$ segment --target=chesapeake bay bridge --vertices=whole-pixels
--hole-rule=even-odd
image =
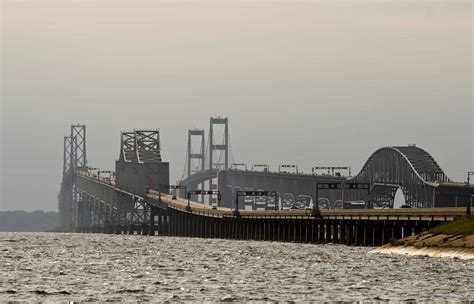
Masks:
[[[68,136],[64,137],[63,179],[58,193],[61,231],[216,238],[317,243],[339,243],[351,245],[381,245],[393,238],[398,238],[420,232],[443,222],[472,213],[474,186],[468,182],[455,182],[449,179],[430,154],[416,145],[383,147],[374,152],[357,175],[351,176],[349,167],[314,167],[311,174],[300,173],[296,165],[281,165],[277,171],[271,171],[267,164],[248,165],[240,163],[230,163],[230,147],[228,118],[210,118],[209,138],[206,145],[204,129],[189,130],[185,167],[182,179],[170,185],[170,164],[161,158],[160,130],[141,129],[121,132],[119,158],[115,163],[115,170],[101,170],[88,165],[86,150],[86,125],[72,125]],[[403,194],[406,208],[394,208],[395,195],[399,188]],[[216,144],[214,134],[216,125],[224,126],[223,139]],[[334,171],[349,169],[348,177]],[[199,139],[197,149],[192,146],[195,138]],[[322,169],[329,171],[323,174],[317,172]]]

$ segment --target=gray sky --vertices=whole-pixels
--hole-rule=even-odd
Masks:
[[[119,153],[119,131],[136,128],[160,128],[164,161],[170,161],[173,181],[183,172],[188,127],[209,128],[209,117],[216,114],[229,117],[232,151],[235,161],[251,163],[269,163],[275,169],[280,163],[296,163],[307,173],[313,165],[351,165],[355,174],[372,153],[381,146],[414,143],[430,152],[453,180],[465,180],[468,170],[474,169],[472,70],[472,2],[381,1],[377,2],[289,1],[242,1],[208,2],[107,0],[87,1],[2,1],[1,54],[1,193],[0,210],[56,210],[62,166],[62,141],[72,123],[87,123],[89,165],[112,169]]]

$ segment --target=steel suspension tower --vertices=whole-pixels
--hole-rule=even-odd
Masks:
[[[71,131],[70,135],[64,137],[63,156],[63,174],[60,192],[58,196],[58,204],[60,216],[60,229],[63,231],[71,231],[75,225],[75,222],[77,218],[77,204],[80,199],[78,193],[75,188],[76,176],[78,170],[87,170],[86,137],[86,126],[82,124],[77,124],[75,125],[71,125]]]
[[[213,118],[211,116],[210,120],[209,143],[209,170],[210,174],[209,179],[209,186],[211,190],[217,189],[217,185],[213,183],[213,177],[212,170],[222,168],[222,164],[224,169],[228,169],[229,165],[229,142],[228,121],[228,117],[222,118],[221,117]],[[224,138],[223,143],[219,144],[214,143],[214,125],[224,125]],[[224,163],[214,163],[213,154],[214,151],[224,151]],[[213,204],[215,203],[215,199],[210,197],[210,203]]]

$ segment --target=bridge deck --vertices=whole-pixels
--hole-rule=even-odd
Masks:
[[[350,219],[397,220],[401,219],[412,220],[452,220],[456,217],[462,216],[466,214],[466,208],[407,208],[405,209],[355,209],[333,210],[321,210],[321,217],[327,219]],[[294,210],[272,211],[258,211],[240,210],[240,217],[247,218],[313,218],[312,210]],[[234,217],[233,209],[220,207],[214,209],[210,206],[198,202],[190,201],[191,213],[214,217]],[[187,200],[178,198],[173,200],[171,195],[162,195],[161,198],[162,203],[167,204],[169,207],[183,211],[186,211],[187,204]],[[154,200],[159,200],[158,193],[150,193],[148,198]]]
[[[399,209],[351,209],[329,210],[320,210],[322,219],[350,219],[373,220],[439,220],[448,221],[466,214],[466,208],[401,208]],[[262,211],[239,210],[241,218],[306,218],[304,219],[313,218],[312,210],[307,209],[303,210],[297,210]],[[175,199],[170,195],[151,190],[146,199],[152,204],[159,207],[168,206],[175,209],[187,212],[186,208],[188,204],[187,200],[179,198]],[[193,201],[190,201],[191,213],[211,217],[234,217],[234,209],[222,207],[213,208],[209,205]],[[116,188],[114,184],[103,179],[82,174],[85,179],[99,183],[103,186],[112,188],[117,191],[124,192],[122,189]],[[472,213],[474,216],[474,209]]]

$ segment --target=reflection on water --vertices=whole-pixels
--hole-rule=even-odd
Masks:
[[[474,299],[474,262],[449,259],[373,254],[367,253],[372,249],[365,247],[347,247],[343,245],[324,245],[163,237],[101,235],[96,234],[10,233],[0,233],[0,300],[86,301],[151,300],[216,301],[264,301],[285,300],[302,301],[323,299],[332,300],[461,300]]]

